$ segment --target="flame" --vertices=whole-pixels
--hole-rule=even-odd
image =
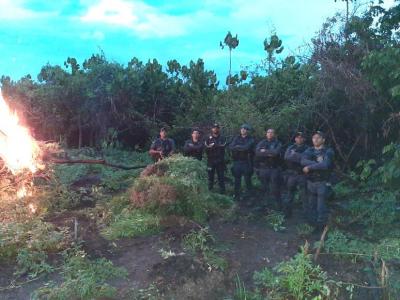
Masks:
[[[29,207],[30,212],[34,214],[35,213],[37,209],[35,205],[31,203],[28,205],[28,209]]]
[[[21,187],[17,192],[17,198],[20,199],[26,196],[27,195],[27,191],[25,186]]]
[[[22,172],[28,170],[33,173],[37,171],[39,164],[37,159],[39,155],[39,147],[36,141],[32,137],[28,129],[22,126],[16,113],[11,111],[9,107],[3,98],[0,89],[0,157],[4,162],[6,166],[14,175]]]

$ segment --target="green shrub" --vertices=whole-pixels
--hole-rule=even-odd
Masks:
[[[227,261],[223,258],[219,256],[214,248],[215,240],[213,236],[209,232],[208,226],[197,230],[191,230],[188,234],[184,236],[182,243],[183,244],[183,248],[190,251],[194,254],[201,254],[206,264],[208,264],[209,268],[224,270],[227,268]]]
[[[328,279],[327,275],[320,267],[313,264],[312,262],[311,255],[308,254],[303,250],[288,261],[282,262],[275,267],[273,272],[267,268],[254,274],[254,281],[259,288],[258,293],[266,293],[270,299],[291,299],[291,298],[300,300],[305,299],[321,299],[332,295],[336,283],[333,281]]]
[[[199,222],[204,222],[211,215],[221,213],[222,209],[232,206],[232,200],[228,197],[211,193],[207,190],[206,167],[201,161],[179,155],[175,155],[145,169],[140,177],[135,182],[131,190],[131,198],[133,206],[151,211],[161,215],[172,214],[185,216]]]
[[[78,299],[97,299],[103,297],[115,297],[116,289],[105,282],[109,279],[128,276],[125,269],[116,267],[109,261],[103,258],[92,261],[85,257],[85,252],[79,251],[69,256],[66,259],[61,273],[63,277],[63,282],[57,286],[54,282],[50,282],[44,286],[35,291],[32,296],[33,299],[61,300]]]
[[[160,220],[158,216],[142,210],[134,209],[135,210],[124,209],[120,214],[116,215],[109,225],[102,230],[101,233],[106,239],[112,240],[122,238],[141,236],[150,235],[156,233],[160,230]]]
[[[265,218],[269,226],[275,231],[280,231],[285,229],[285,227],[283,225],[285,219],[284,215],[280,212],[275,211],[271,211]]]

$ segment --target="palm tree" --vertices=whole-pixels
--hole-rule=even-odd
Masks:
[[[222,50],[226,46],[230,47],[229,48],[229,66],[228,85],[228,89],[231,83],[231,75],[232,55],[232,50],[236,48],[239,44],[239,42],[237,34],[236,35],[234,38],[229,30],[226,36],[225,36],[223,44],[220,40],[220,46]]]

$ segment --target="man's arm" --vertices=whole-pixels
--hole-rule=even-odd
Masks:
[[[171,148],[170,155],[174,154],[176,150],[175,141],[172,139],[170,139],[171,144]]]
[[[266,149],[266,151],[265,151],[267,155],[268,156],[270,157],[274,157],[280,155],[282,147],[282,144],[279,142],[277,142],[275,147],[272,149]]]
[[[193,144],[192,143],[190,140],[187,140],[184,145],[183,150],[184,154],[190,154],[190,153],[192,149]]]
[[[268,155],[266,151],[268,150],[265,147],[265,141],[263,140],[259,142],[256,147],[255,152],[256,156],[261,157],[267,157]]]
[[[288,148],[285,152],[284,157],[285,160],[297,163],[300,163],[302,158],[302,154],[295,151],[294,149],[294,145],[293,145],[289,147]]]
[[[333,150],[329,148],[326,152],[324,156],[322,161],[320,162],[315,163],[311,165],[309,165],[309,169],[312,170],[326,170],[331,168],[333,164],[333,160],[334,154]]]
[[[300,162],[301,165],[305,167],[317,163],[313,160],[312,159],[312,155],[311,148],[309,149],[307,149],[302,155]]]

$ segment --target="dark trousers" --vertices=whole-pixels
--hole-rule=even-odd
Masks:
[[[295,194],[298,189],[300,198],[303,208],[303,213],[306,217],[310,210],[309,203],[306,193],[307,193],[307,181],[305,176],[301,174],[289,173],[286,180],[287,194],[287,198],[284,204],[285,209],[290,215],[292,210]]]
[[[221,163],[209,163],[208,166],[208,186],[209,190],[212,190],[214,186],[215,172],[217,176],[219,187],[221,193],[225,193],[225,179],[224,177],[225,165],[222,161]]]
[[[252,187],[251,177],[253,173],[253,169],[251,164],[249,162],[245,161],[234,161],[233,164],[232,169],[232,173],[234,177],[234,190],[235,196],[236,198],[240,197],[241,191],[241,178],[244,177],[245,182],[246,186],[246,190],[249,192],[251,191]]]
[[[316,222],[324,224],[327,222],[329,212],[326,205],[326,199],[328,195],[328,187],[326,181],[313,181],[307,180],[307,190],[310,210],[308,214],[310,221]]]
[[[259,174],[259,178],[262,184],[263,189],[265,194],[269,194],[267,193],[270,192],[274,200],[277,204],[278,205],[278,209],[280,209],[282,205],[281,202],[280,184],[281,180],[281,173],[279,169],[277,168],[260,168],[258,174]]]

